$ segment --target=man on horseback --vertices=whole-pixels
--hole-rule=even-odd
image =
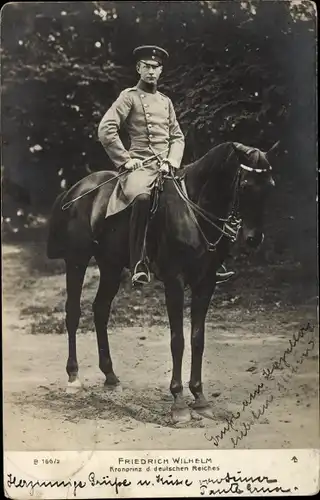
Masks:
[[[136,86],[124,90],[103,117],[98,130],[99,138],[107,153],[117,168],[128,170],[128,175],[123,176],[109,203],[107,217],[132,204],[132,209],[129,238],[130,242],[130,266],[132,274],[132,282],[146,283],[150,281],[149,271],[145,263],[145,239],[149,215],[151,193],[159,172],[169,173],[169,167],[176,168],[180,167],[184,149],[184,137],[177,121],[172,102],[169,98],[157,90],[157,82],[162,72],[164,60],[168,58],[168,54],[164,49],[154,46],[140,46],[133,51],[137,61],[136,68],[140,78]],[[125,123],[131,140],[130,151],[126,150],[119,136],[120,127]],[[152,162],[145,161],[152,156]]]
[[[132,204],[129,239],[130,245],[130,266],[133,284],[150,282],[150,275],[146,260],[146,238],[149,215],[151,194],[160,171],[168,174],[170,169],[179,169],[182,160],[185,144],[184,137],[177,120],[172,102],[169,98],[157,90],[157,84],[163,68],[163,62],[170,56],[165,50],[156,46],[140,46],[135,49],[133,53],[136,58],[136,68],[140,78],[136,86],[124,90],[102,118],[98,131],[99,139],[111,160],[120,171],[126,170],[128,174],[119,178],[118,183],[111,196],[108,205],[106,217],[112,216]],[[131,141],[129,152],[124,146],[119,135],[121,128],[125,124]]]

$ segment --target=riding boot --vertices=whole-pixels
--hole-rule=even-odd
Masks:
[[[133,203],[130,224],[130,233],[129,237],[130,241],[130,265],[132,277],[132,283],[134,284],[138,283],[143,284],[150,282],[150,273],[147,265],[145,261],[146,255],[145,249],[146,245],[146,236],[147,232],[150,206],[150,195],[146,194],[141,194],[136,197]]]

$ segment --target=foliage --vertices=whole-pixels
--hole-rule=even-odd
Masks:
[[[5,175],[28,190],[33,204],[50,205],[60,188],[70,185],[90,171],[112,167],[97,137],[97,127],[105,111],[122,89],[137,82],[131,50],[139,44],[154,43],[165,47],[170,52],[170,61],[165,69],[160,89],[172,98],[187,142],[184,162],[190,161],[204,153],[214,144],[227,140],[235,140],[266,149],[279,138],[288,154],[288,164],[303,167],[308,163],[313,170],[315,158],[315,8],[312,2],[261,1],[223,2],[208,1],[186,2],[125,2],[52,2],[10,3],[5,5],[2,12],[2,106],[3,160]]]

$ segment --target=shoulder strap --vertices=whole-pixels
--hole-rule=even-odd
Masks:
[[[159,91],[158,91],[160,95],[164,97],[169,100],[169,97],[163,93]]]
[[[135,87],[127,88],[122,91],[124,92],[128,92],[132,91],[137,90],[137,89],[136,85]]]

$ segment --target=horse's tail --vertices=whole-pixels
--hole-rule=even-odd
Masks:
[[[66,233],[68,221],[68,211],[63,211],[61,207],[62,207],[62,202],[65,196],[66,192],[61,192],[57,197],[53,205],[51,213],[48,224],[47,251],[46,251],[48,259],[61,259],[65,257],[65,253]]]

